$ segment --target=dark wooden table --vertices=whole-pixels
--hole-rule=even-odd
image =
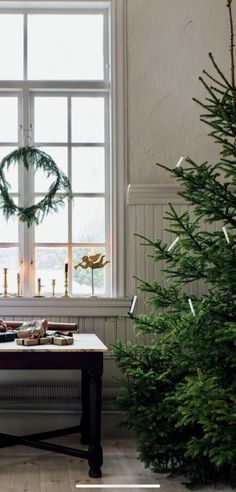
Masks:
[[[103,353],[108,349],[95,334],[74,334],[75,341],[73,345],[63,346],[53,345],[19,346],[14,342],[0,343],[0,369],[15,370],[23,369],[36,370],[50,370],[59,369],[70,370],[77,369],[81,370],[82,378],[81,384],[82,406],[82,414],[80,425],[68,428],[22,436],[18,436],[2,433],[0,433],[0,448],[19,444],[42,449],[86,459],[88,460],[89,468],[89,476],[93,478],[98,478],[102,476],[101,469],[103,461],[103,456],[101,442],[101,380],[103,369]],[[81,432],[81,443],[88,445],[88,450],[79,450],[55,444],[43,442],[44,440],[63,435],[74,433],[75,432]]]

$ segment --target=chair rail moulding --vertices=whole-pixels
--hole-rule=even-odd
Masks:
[[[13,316],[16,318],[20,316],[63,316],[70,316],[109,317],[109,316],[116,317],[126,315],[130,304],[130,298],[86,298],[81,299],[75,298],[66,299],[60,298],[55,299],[51,298],[36,299],[30,298],[0,297],[0,317]]]
[[[129,184],[127,191],[127,205],[150,204],[164,204],[170,201],[174,204],[183,203],[183,198],[178,195],[178,192],[182,190],[178,184],[158,183],[160,184]]]

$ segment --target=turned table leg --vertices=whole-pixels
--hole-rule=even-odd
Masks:
[[[88,452],[89,476],[93,478],[99,478],[102,476],[101,467],[103,463],[103,454],[101,444],[101,371],[90,371],[89,374],[89,387],[90,409],[90,444]]]
[[[88,371],[84,369],[84,370],[81,371],[81,391],[82,411],[82,415],[80,423],[81,429],[81,443],[86,445],[90,443],[90,406],[89,383],[89,378]]]

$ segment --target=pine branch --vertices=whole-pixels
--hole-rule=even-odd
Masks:
[[[225,82],[227,86],[230,90],[232,90],[232,86],[231,85],[226,78],[223,73],[219,68],[215,61],[215,60],[211,52],[209,53],[209,57],[213,65],[221,77]]]
[[[177,222],[178,222],[186,234],[191,238],[193,242],[197,247],[199,251],[202,251],[202,247],[201,246],[195,238],[188,227],[187,227],[178,215],[175,210],[172,204],[170,202],[169,205]]]
[[[234,112],[235,120],[236,118],[236,95],[235,76],[235,72],[234,51],[234,46],[235,48],[234,41],[234,30],[232,14],[232,0],[227,0],[227,7],[229,12],[230,28],[230,47],[231,67],[231,75],[232,93]]]
[[[229,87],[225,85],[220,82],[212,76],[204,69],[203,71],[202,71],[204,75],[205,75],[209,78],[214,82],[223,88],[226,89]]]

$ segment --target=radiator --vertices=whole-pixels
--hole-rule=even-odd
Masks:
[[[38,405],[45,406],[52,405],[66,406],[71,405],[75,406],[80,404],[81,394],[81,388],[80,383],[61,383],[57,382],[51,383],[50,382],[36,383],[18,383],[0,384],[0,408],[6,407],[27,405],[32,406]],[[122,386],[118,383],[108,381],[104,381],[103,384],[102,396],[104,402],[115,402],[118,395],[120,395],[122,391]]]

